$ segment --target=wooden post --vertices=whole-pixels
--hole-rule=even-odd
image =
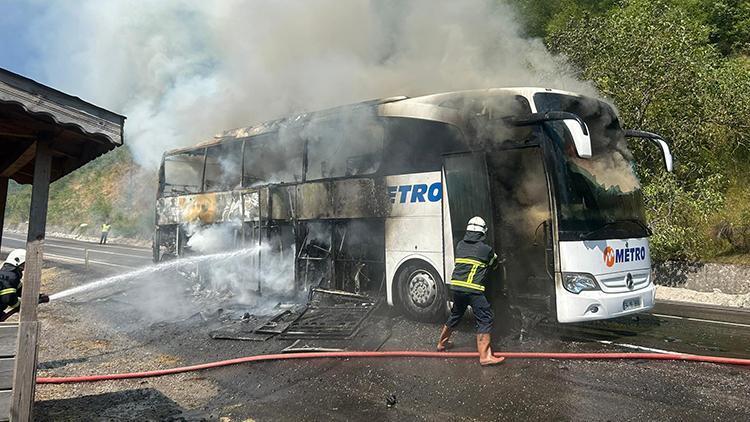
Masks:
[[[9,179],[6,177],[0,177],[0,247],[2,244],[2,239],[4,227],[4,215],[6,206],[7,198],[8,183]]]
[[[13,385],[13,395],[11,407],[11,421],[25,422],[32,420],[32,410],[34,401],[37,360],[37,337],[39,329],[39,323],[37,319],[37,307],[41,281],[41,273],[43,261],[43,247],[46,225],[48,197],[51,172],[51,158],[49,144],[47,140],[38,140],[35,161],[27,243],[27,250],[20,315],[17,360],[16,358]]]

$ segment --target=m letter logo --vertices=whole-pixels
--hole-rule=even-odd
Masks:
[[[607,266],[607,267],[611,267],[614,265],[615,261],[615,252],[612,247],[608,246],[607,246],[604,251],[603,258],[604,256],[604,261]]]

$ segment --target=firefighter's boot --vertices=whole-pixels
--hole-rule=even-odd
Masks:
[[[482,333],[477,335],[477,346],[479,354],[479,360],[481,365],[484,366],[493,365],[501,363],[506,359],[503,357],[498,358],[493,356],[491,348],[491,338],[489,333]]]
[[[437,346],[437,352],[443,352],[453,347],[453,342],[449,340],[453,330],[446,325],[443,325],[439,340]]]

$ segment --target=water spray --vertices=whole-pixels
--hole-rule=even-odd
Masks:
[[[197,256],[180,258],[173,260],[145,267],[126,273],[108,277],[50,295],[48,300],[53,301],[67,297],[99,289],[116,283],[148,276],[161,272],[175,270],[185,265],[194,265],[209,262],[225,261],[257,253],[260,247],[254,246],[254,247],[231,251]]]

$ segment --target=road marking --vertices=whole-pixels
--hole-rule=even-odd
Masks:
[[[148,255],[141,255],[129,254],[107,251],[100,250],[95,248],[90,248],[76,247],[61,245],[53,243],[55,241],[45,241],[45,246],[52,248],[57,248],[77,250],[83,252],[86,250],[93,253],[98,253],[115,255],[148,259],[152,258]],[[21,239],[16,239],[9,237],[5,237],[8,239],[23,242]],[[148,251],[144,250],[138,250],[144,254],[148,254]],[[136,250],[129,248],[123,248],[130,250]]]
[[[47,242],[54,241],[63,241],[73,242],[88,243],[93,244],[93,242],[71,238],[65,238],[53,236],[48,236],[46,239]],[[114,245],[106,245],[106,247],[111,248],[117,248],[129,250],[146,253],[150,253],[150,249],[141,247],[133,247]],[[12,240],[20,241],[25,243],[27,241],[22,237],[16,237],[12,235],[4,234],[3,237]]]
[[[45,242],[45,247],[54,248],[69,249],[84,252],[87,250],[91,253],[97,253],[114,255],[128,257],[145,259],[147,260],[151,258],[148,256],[137,255],[120,253],[116,252],[104,251],[96,249],[80,248],[68,246],[57,245],[49,242]]]
[[[648,351],[657,353],[668,354],[686,354],[681,352],[677,352],[661,349],[647,347],[630,344],[622,343],[616,343],[611,341],[603,340],[597,340],[598,343],[623,347],[632,349]]]
[[[51,258],[52,260],[56,260],[66,262],[79,263],[84,264],[86,259],[82,258],[71,257],[49,253],[43,253],[43,258]],[[92,264],[108,266],[122,268],[132,269],[134,266],[129,266],[117,264],[94,260],[89,260],[89,264]],[[7,253],[13,249],[2,247],[2,251],[1,249],[0,252]]]
[[[44,256],[54,259],[65,261],[80,263],[85,263],[85,259],[81,258],[70,257],[59,255],[44,253]],[[132,266],[128,266],[101,261],[93,260],[88,260],[89,264],[92,264],[108,266],[122,268],[127,268],[131,270]]]
[[[55,245],[50,243],[46,243],[45,246],[48,246],[52,248],[60,248],[76,250],[84,252],[87,250],[91,253],[97,253],[114,255],[140,258],[147,259],[151,258],[148,256],[142,256],[129,254],[125,254],[116,252],[104,251],[98,249],[88,248],[80,248],[68,246]]]
[[[699,322],[719,324],[724,325],[735,326],[739,327],[750,328],[750,324],[746,324],[730,322],[704,319],[699,318],[685,317],[670,315],[659,314],[655,313],[651,313],[651,315],[659,317],[674,319],[679,319]]]

